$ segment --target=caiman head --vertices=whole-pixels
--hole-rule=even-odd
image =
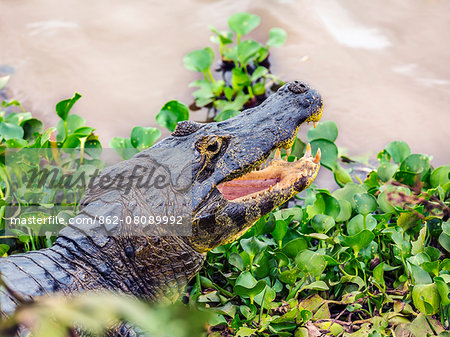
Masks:
[[[320,120],[323,108],[322,98],[318,92],[303,82],[295,81],[286,84],[259,106],[245,111],[236,116],[223,122],[204,124],[189,121],[179,122],[172,135],[153,147],[159,149],[169,148],[175,146],[184,148],[193,154],[193,198],[192,235],[185,239],[197,252],[205,252],[223,244],[231,242],[240,236],[260,218],[310,185],[317,175],[320,165],[320,152],[313,159],[309,145],[302,158],[294,162],[288,162],[279,158],[279,148],[289,149],[293,144],[300,125],[305,122],[316,122]],[[275,158],[266,167],[265,162],[275,150]]]

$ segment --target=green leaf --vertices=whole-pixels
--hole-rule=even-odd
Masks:
[[[296,265],[302,270],[308,273],[312,276],[317,278],[322,274],[326,267],[327,263],[322,255],[316,252],[309,250],[305,250],[298,253],[295,259]]]
[[[96,129],[91,127],[85,126],[78,128],[72,133],[76,134],[81,137],[86,137],[90,135],[90,134]]]
[[[360,193],[365,193],[366,191],[363,186],[353,183],[349,183],[344,186],[344,187],[337,190],[332,193],[332,196],[339,200],[345,200],[349,202],[352,206],[353,209],[356,209],[356,203],[353,197],[355,194]]]
[[[340,208],[340,211],[338,215],[335,219],[336,222],[344,222],[350,219],[352,212],[352,208],[351,203],[347,201],[342,199],[343,200],[338,200]]]
[[[447,183],[450,182],[450,165],[445,165],[447,166],[441,166],[437,168],[431,173],[430,182],[433,188],[434,187],[443,186]]]
[[[333,172],[335,180],[338,184],[341,187],[348,183],[349,183],[353,182],[352,178],[348,171],[342,167],[338,164],[337,164]]]
[[[384,271],[384,263],[381,263],[375,267],[373,271],[373,276],[374,278],[377,282],[380,285],[384,288],[385,288]]]
[[[448,252],[450,252],[450,236],[444,232],[442,232],[439,237],[438,240],[440,245]]]
[[[248,297],[252,299],[266,287],[266,282],[263,280],[258,281],[252,276],[250,272],[242,272],[237,278],[234,287],[234,293],[240,296],[244,297]]]
[[[214,60],[214,52],[211,47],[207,47],[199,50],[195,50],[189,53],[183,58],[183,62],[186,69],[193,71],[202,72],[209,70]]]
[[[234,252],[232,253],[231,253],[228,259],[228,262],[232,265],[234,266],[241,271],[244,269],[244,262],[242,256]]]
[[[268,73],[268,69],[262,66],[258,66],[252,74],[251,77],[251,81],[255,81],[262,77]]]
[[[269,39],[266,44],[267,46],[274,47],[282,46],[286,41],[287,37],[287,35],[286,31],[281,28],[275,27],[269,31]]]
[[[233,42],[233,37],[231,32],[227,31],[218,31],[215,27],[211,26],[210,27],[211,31],[217,35],[218,40],[212,39],[212,42],[222,44],[222,45],[229,44]]]
[[[301,251],[305,250],[308,246],[307,242],[304,238],[300,237],[290,241],[283,246],[282,250],[287,256],[291,258],[295,258],[297,254]]]
[[[6,146],[9,148],[22,148],[28,145],[28,143],[26,140],[22,139],[11,138],[6,141]]]
[[[405,158],[409,156],[411,152],[408,144],[402,141],[394,141],[390,143],[385,147],[385,148],[392,158],[394,162],[400,164]]]
[[[254,299],[256,303],[266,309],[270,309],[271,307],[271,303],[275,300],[276,296],[276,292],[270,287],[266,286],[264,290],[257,294]],[[264,305],[263,302],[263,296],[264,298]]]
[[[429,172],[431,167],[430,162],[430,158],[427,156],[419,154],[412,154],[402,161],[400,167],[400,171],[395,174],[395,179],[406,184],[410,185],[414,185],[417,178],[424,180],[427,176]]]
[[[364,216],[360,214],[358,214],[352,218],[349,222],[347,226],[347,231],[348,235],[352,236],[357,234],[366,229],[370,231],[371,231],[376,228],[377,224],[377,223],[376,219],[371,215],[366,216],[366,221],[364,225]]]
[[[325,291],[329,290],[329,288],[324,281],[316,281],[300,288],[303,290],[309,289],[310,290],[314,290]]]
[[[251,84],[251,82],[250,78],[247,73],[245,73],[242,69],[238,68],[234,68],[232,71],[232,86],[235,91],[238,91],[247,86]]]
[[[434,281],[437,287],[438,292],[440,296],[441,301],[443,306],[446,306],[450,304],[449,293],[449,288],[447,284],[442,277],[434,277]]]
[[[311,225],[314,230],[318,233],[326,233],[332,228],[335,226],[335,222],[333,218],[327,215],[323,214],[315,214],[311,221]]]
[[[68,135],[65,134],[65,128],[64,121],[60,120],[57,125],[57,132],[58,132],[56,137],[57,141],[62,141],[68,136],[72,134],[77,129],[85,125],[85,120],[77,114],[73,114],[68,116],[66,120]]]
[[[220,122],[236,116],[240,113],[240,111],[232,110],[225,110],[221,112],[215,117],[215,121]]]
[[[188,107],[184,104],[176,100],[172,100],[164,104],[160,111],[156,117],[156,122],[161,126],[166,128],[171,131],[174,131],[178,122],[188,120],[189,118],[189,111]]]
[[[67,120],[67,118],[71,109],[76,102],[82,97],[79,93],[75,93],[73,97],[72,98],[63,100],[56,104],[56,112],[59,117],[63,120]]]
[[[28,140],[31,139],[41,133],[44,129],[43,122],[35,118],[32,118],[27,120],[22,123],[22,127],[24,131],[24,135],[23,137]]]
[[[437,286],[434,282],[430,284],[425,284],[415,285],[412,292],[412,296],[413,302],[416,308],[421,312],[427,315],[431,315],[435,314],[439,311],[440,305],[440,297]]]
[[[315,154],[320,147],[321,153],[321,164],[331,170],[335,170],[337,166],[338,154],[338,150],[336,145],[332,142],[326,139],[316,139],[310,142],[312,149],[312,153]]]
[[[374,212],[378,207],[377,201],[375,197],[373,195],[366,193],[358,193],[353,196],[355,203],[357,212],[364,215],[367,215]]]
[[[375,237],[375,236],[371,231],[367,230],[362,230],[364,231],[360,231],[358,234],[351,236],[343,236],[342,240],[342,244],[345,246],[351,247],[354,251],[356,255],[360,250],[361,250],[367,247]]]
[[[242,67],[244,67],[252,61],[256,59],[258,55],[259,50],[262,48],[262,45],[256,41],[252,40],[246,40],[244,41],[239,43],[237,47],[237,58]]]
[[[32,114],[30,112],[26,112],[24,113],[11,113],[5,116],[4,120],[8,123],[11,123],[22,126],[22,123],[32,118]]]
[[[388,162],[382,162],[378,168],[377,169],[377,173],[380,179],[385,182],[389,181],[394,175],[398,168],[398,165]]]
[[[324,121],[318,123],[316,128],[310,128],[308,131],[307,137],[309,142],[312,142],[313,140],[320,139],[325,139],[331,141],[329,142],[333,142],[337,139],[338,133],[338,131],[336,123],[332,121]]]
[[[127,160],[134,156],[135,154],[139,152],[136,148],[133,147],[129,138],[115,137],[113,137],[109,144],[123,159]]]
[[[321,192],[316,194],[316,199],[313,205],[307,206],[307,211],[309,218],[313,217],[317,214],[325,214],[335,218],[339,215],[340,211],[340,205],[338,200],[329,194],[328,190],[327,192]]]
[[[23,128],[15,124],[10,123],[0,122],[0,137],[6,140],[15,138],[19,139],[23,138],[24,132]]]
[[[8,245],[4,244],[0,244],[0,257],[7,253],[10,248]],[[1,81],[1,77],[0,79]]]
[[[260,24],[260,18],[259,16],[244,12],[239,12],[241,13],[236,13],[231,16],[228,21],[228,24],[231,30],[235,32],[239,36],[246,35],[254,29]]]
[[[250,257],[251,260],[259,253],[263,251],[268,245],[268,244],[264,242],[259,240],[253,236],[247,239],[242,239],[240,240],[240,244],[244,250]]]
[[[137,126],[139,127],[134,127],[131,133],[131,144],[140,151],[150,147],[158,140],[161,134],[160,130],[152,127],[141,127]]]

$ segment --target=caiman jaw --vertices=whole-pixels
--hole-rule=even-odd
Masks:
[[[319,170],[321,153],[319,148],[314,159],[311,154],[311,147],[309,143],[306,148],[305,155],[300,159],[293,162],[288,162],[281,159],[280,150],[276,148],[274,159],[270,162],[268,166],[260,170],[254,170],[236,179],[219,184],[217,188],[228,201],[232,203],[244,203],[255,200],[262,202],[278,201],[279,197],[283,195],[283,199],[288,199],[309,185],[315,178]],[[277,203],[274,203],[272,207],[278,207]]]

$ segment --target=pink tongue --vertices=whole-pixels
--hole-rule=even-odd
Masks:
[[[251,180],[252,179],[244,180],[235,180],[228,182],[219,184],[217,187],[227,200],[231,200],[260,191],[264,190],[280,181],[280,179],[274,178],[265,179]]]

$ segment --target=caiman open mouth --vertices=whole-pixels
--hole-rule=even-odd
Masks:
[[[248,200],[260,198],[273,192],[281,192],[290,189],[295,189],[295,185],[305,178],[312,181],[317,174],[321,156],[320,148],[314,157],[312,157],[310,144],[307,144],[304,156],[296,161],[290,162],[281,159],[280,149],[275,149],[274,159],[267,165],[262,165],[256,169],[230,181],[221,183],[216,187],[228,201],[235,203],[248,201]],[[289,156],[290,150],[287,150],[287,154],[286,159]]]

